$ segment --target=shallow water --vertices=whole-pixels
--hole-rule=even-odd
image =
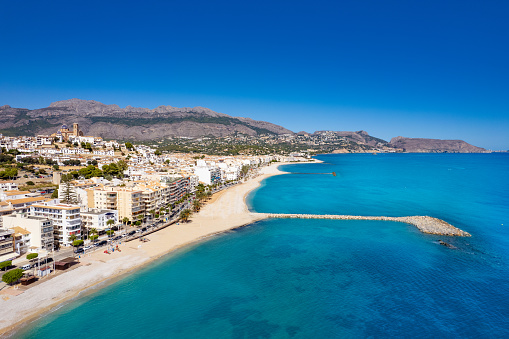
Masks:
[[[397,216],[426,214],[443,219],[471,233],[472,238],[453,238],[422,234],[413,226],[395,222],[277,219],[262,221],[179,251],[114,284],[64,307],[28,327],[15,337],[57,338],[70,336],[87,338],[122,337],[219,338],[402,337],[509,337],[509,235],[507,230],[509,211],[509,156],[502,154],[401,154],[357,155],[320,155],[325,164],[287,165],[282,170],[297,172],[336,172],[339,176],[294,174],[271,177],[248,198],[251,209],[262,212],[379,215]],[[438,244],[440,238],[455,245],[458,249],[452,250]]]

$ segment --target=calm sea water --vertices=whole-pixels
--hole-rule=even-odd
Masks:
[[[505,154],[403,154],[357,155],[319,155],[324,164],[286,165],[282,170],[299,173],[336,172],[338,176],[311,174],[289,174],[269,178],[249,199],[251,209],[262,212],[379,215],[397,216],[426,214],[441,218],[471,233],[472,238],[453,238],[421,234],[416,228],[402,223],[370,221],[305,220],[267,220],[217,237],[169,256],[138,272],[93,294],[66,305],[15,335],[21,338],[117,338],[157,337],[180,338],[288,338],[429,337],[508,338],[509,331],[509,156]],[[457,249],[449,249],[436,243],[439,238],[456,245]]]

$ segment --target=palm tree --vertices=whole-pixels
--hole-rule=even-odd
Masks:
[[[89,238],[92,238],[92,240],[94,243],[97,238],[97,236],[98,232],[96,228],[91,228],[93,229],[90,229],[89,233],[93,235]]]
[[[113,224],[115,224],[115,221],[112,219],[108,219],[106,223],[109,227],[111,229]]]
[[[185,222],[187,222],[189,217],[190,217],[191,213],[192,212],[188,209],[184,209],[180,214],[180,218]]]
[[[122,220],[122,221],[126,226],[127,228],[127,225],[129,222],[130,221],[128,217],[124,217]]]
[[[193,210],[194,212],[198,212],[200,210],[201,206],[201,204],[199,200],[194,200],[193,203]]]

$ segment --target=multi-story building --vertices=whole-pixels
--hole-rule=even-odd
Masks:
[[[119,223],[118,212],[117,210],[90,209],[86,211],[81,211],[82,227],[88,231],[93,228],[97,229],[98,231],[105,230],[112,227],[108,224],[109,219],[114,221],[113,225],[117,225]]]
[[[16,226],[11,229],[14,231],[13,237],[14,239],[14,245],[16,252],[20,255],[28,252],[31,246],[31,233],[25,229],[24,229],[20,227]]]
[[[117,207],[120,220],[127,218],[132,222],[140,216],[144,215],[145,211],[144,205],[142,199],[142,192],[138,190],[129,190],[124,188],[123,190],[118,190],[118,200],[117,204],[118,208]]]
[[[168,203],[173,204],[182,198],[188,193],[190,192],[190,179],[179,176],[165,176],[161,177],[161,181],[167,186],[169,187],[169,191],[170,193],[169,198],[167,201]]]
[[[58,241],[59,245],[68,246],[72,244],[71,236],[75,235],[77,240],[81,240],[81,219],[79,206],[59,203],[59,200],[52,200],[43,203],[30,206],[30,214],[34,216],[48,218],[53,220],[54,241]]]
[[[19,199],[12,200],[8,200],[0,202],[0,216],[16,213],[30,213],[30,206],[37,203],[41,203],[48,200],[48,198],[39,196],[40,197],[31,197]],[[0,227],[2,227],[3,220],[4,219],[0,218]]]
[[[199,161],[197,166],[196,166],[193,173],[199,177],[199,181],[202,182],[207,185],[211,185],[212,184],[220,181],[221,179],[221,171],[219,167],[206,165],[203,161]]]
[[[23,253],[30,250],[30,248],[37,250],[39,249],[48,250],[53,249],[54,243],[54,232],[52,220],[47,218],[24,214],[14,214],[10,215],[2,216],[4,227],[7,228],[13,229],[21,242],[26,243],[27,248],[26,248],[20,252]]]
[[[142,190],[142,199],[144,206],[145,212],[148,213],[152,211],[158,211],[161,207],[165,207],[170,202],[171,198],[171,187],[164,185],[155,183],[140,183],[136,184],[135,188]]]
[[[0,190],[9,191],[17,191],[18,189],[18,184],[12,181],[0,181]]]
[[[100,186],[87,189],[88,201],[88,208],[105,209],[113,210],[114,209],[118,211],[118,217],[120,221],[124,218],[128,218],[131,222],[137,219],[139,215],[143,215],[145,211],[144,204],[142,200],[142,191],[133,188],[121,187]]]
[[[16,190],[4,190],[0,191],[0,201],[11,200],[20,199],[28,197],[31,192],[29,191],[20,191]]]
[[[18,256],[15,252],[14,241],[13,234],[14,236],[14,230],[8,229],[0,228],[0,262],[2,262],[16,258]]]

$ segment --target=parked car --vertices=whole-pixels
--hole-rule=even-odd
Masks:
[[[85,250],[81,247],[79,248],[78,248],[73,252],[78,254],[79,253],[83,253],[84,251]]]
[[[24,265],[20,268],[23,270],[27,270],[31,268],[31,265],[29,264],[25,264],[27,265]]]
[[[107,241],[105,240],[100,241],[97,245],[98,246],[102,246],[107,244]]]
[[[135,234],[137,232],[133,230],[134,231],[129,232],[129,234],[127,235],[131,236]]]

